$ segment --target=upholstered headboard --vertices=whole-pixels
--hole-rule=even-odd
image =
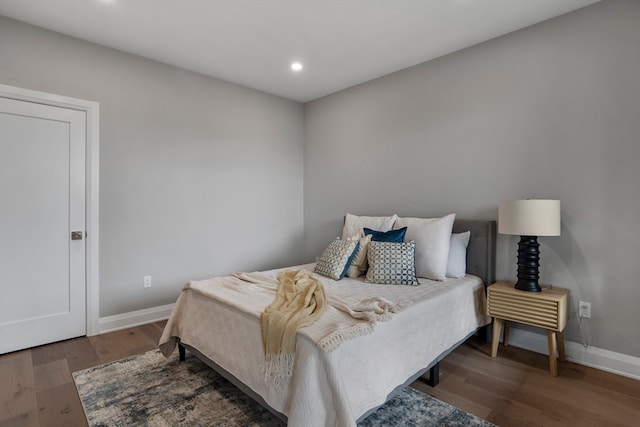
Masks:
[[[453,226],[453,232],[458,233],[471,231],[469,244],[467,250],[467,272],[480,277],[487,286],[495,282],[496,233],[496,221],[486,220],[468,220],[456,219]]]

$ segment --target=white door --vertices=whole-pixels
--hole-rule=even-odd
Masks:
[[[86,112],[0,97],[0,354],[86,334],[85,239],[85,168]]]

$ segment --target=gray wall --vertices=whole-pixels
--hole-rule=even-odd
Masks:
[[[566,333],[568,339],[619,353],[640,357],[640,92],[640,1],[607,1],[309,103],[305,105],[304,187],[305,257],[311,261],[340,230],[344,212],[369,215],[436,216],[455,211],[460,218],[496,219],[498,201],[511,198],[556,198],[562,200],[562,237],[540,237],[542,256],[541,279],[571,290],[572,319]],[[515,278],[517,237],[498,236],[498,278]],[[579,326],[575,314],[579,300],[592,302],[592,319]]]
[[[100,317],[107,316],[174,302],[182,285],[189,279],[204,278],[234,271],[272,268],[301,262],[303,243],[303,108],[301,104],[61,35],[0,17],[0,83],[100,102]],[[143,275],[153,275],[152,289],[142,289]]]
[[[559,198],[562,202],[563,236],[542,238],[542,280],[570,289],[573,316],[579,300],[591,301],[593,318],[579,325],[574,316],[566,332],[569,339],[624,354],[640,356],[640,221],[640,92],[640,2],[608,0],[567,15],[306,104],[300,104],[50,32],[0,17],[0,83],[101,102],[101,111],[101,246],[101,317],[173,302],[183,281],[240,270],[262,269],[313,260],[340,231],[344,213],[434,216],[456,211],[460,218],[496,219],[498,200],[510,198]],[[517,237],[498,237],[498,278],[514,278]],[[142,290],[142,275],[153,274],[153,289]]]

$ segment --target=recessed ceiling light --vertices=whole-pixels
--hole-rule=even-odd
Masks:
[[[294,71],[301,71],[303,67],[303,65],[299,62],[293,62],[291,65],[291,69]]]

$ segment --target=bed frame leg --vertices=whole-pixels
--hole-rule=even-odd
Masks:
[[[186,358],[186,350],[184,346],[181,346],[183,345],[179,343],[178,345],[179,353],[179,360],[182,362],[184,362]]]
[[[439,382],[439,362],[429,369],[429,374],[430,372],[429,379],[427,380],[427,384],[432,387],[435,387]]]
[[[484,342],[489,343],[491,342],[492,334],[492,330],[491,328],[492,324],[485,326],[479,328],[478,333],[479,338],[483,340]]]

